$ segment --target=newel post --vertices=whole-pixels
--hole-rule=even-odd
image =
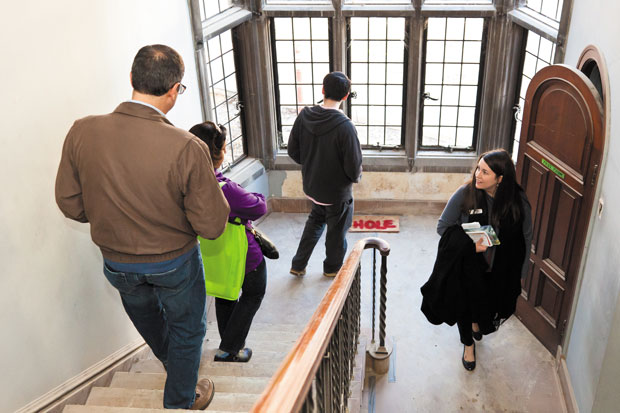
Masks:
[[[392,348],[386,341],[386,315],[387,293],[387,257],[390,252],[390,247],[384,240],[374,239],[377,242],[369,243],[365,248],[372,248],[375,255],[378,248],[381,255],[380,282],[380,295],[379,318],[379,342],[375,342],[374,327],[375,302],[374,295],[375,284],[374,282],[376,275],[376,261],[373,254],[373,325],[372,340],[367,351],[369,358],[367,359],[376,374],[384,374],[388,372],[389,366],[389,359],[392,352]]]

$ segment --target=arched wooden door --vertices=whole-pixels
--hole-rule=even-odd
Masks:
[[[580,263],[591,213],[598,174],[601,165],[604,131],[602,106],[599,94],[588,78],[578,70],[564,65],[552,65],[541,70],[534,76],[527,90],[517,165],[517,174],[532,206],[533,235],[530,271],[522,283],[522,293],[517,302],[517,316],[536,337],[554,354],[562,339],[570,312]]]

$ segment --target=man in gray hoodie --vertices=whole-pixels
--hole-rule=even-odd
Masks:
[[[318,240],[327,226],[326,242],[326,256],[323,267],[324,276],[334,277],[342,265],[347,248],[346,234],[352,222],[353,210],[352,184],[358,182],[361,176],[362,154],[354,123],[339,109],[341,103],[349,97],[351,83],[347,76],[341,72],[332,72],[325,76],[323,83],[324,104],[304,108],[295,121],[288,142],[288,154],[296,162],[302,166],[303,191],[312,202],[312,209],[307,221],[296,253],[293,258],[290,273],[299,276],[305,275],[308,261]]]

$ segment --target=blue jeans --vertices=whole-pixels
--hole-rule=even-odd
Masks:
[[[205,309],[206,297],[203,266],[199,251],[197,248],[187,261],[177,268],[160,274],[147,274],[124,272],[117,272],[104,264],[104,273],[109,282],[119,291],[125,310],[138,331],[167,370],[167,377],[164,392],[164,407],[187,409],[193,405],[203,342],[206,330],[206,314]]]
[[[242,290],[241,296],[238,300],[234,301],[217,298],[215,300],[216,317],[221,341],[218,349],[233,354],[238,353],[244,346],[253,318],[260,306],[266,290],[266,263],[264,259],[257,268],[245,275],[241,290]]]
[[[347,248],[346,234],[352,223],[353,211],[353,199],[327,206],[312,204],[312,209],[309,215],[296,253],[292,260],[292,269],[297,270],[301,270],[305,269],[315,246],[324,231],[325,226],[327,226],[327,231],[325,243],[326,251],[326,257],[323,264],[323,272],[328,273],[338,272],[343,263]]]

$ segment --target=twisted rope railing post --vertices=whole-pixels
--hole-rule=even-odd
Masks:
[[[385,346],[386,313],[387,291],[387,256],[382,256],[381,268],[380,289],[380,309],[379,338],[379,344],[380,348],[384,348]]]
[[[372,335],[371,342],[374,343],[375,341],[375,325],[376,315],[375,311],[376,305],[376,249],[373,248],[373,254],[372,283]]]
[[[380,285],[379,328],[379,344],[377,345],[374,339],[375,331],[375,301],[376,303],[375,293],[376,287],[375,283],[376,263],[374,254],[373,256],[373,309],[372,332],[372,340],[368,353],[372,359],[372,367],[376,374],[386,374],[389,368],[389,360],[392,350],[386,343],[385,337],[386,333],[387,289],[387,257],[390,251],[386,242],[384,246],[378,248],[381,254]]]

